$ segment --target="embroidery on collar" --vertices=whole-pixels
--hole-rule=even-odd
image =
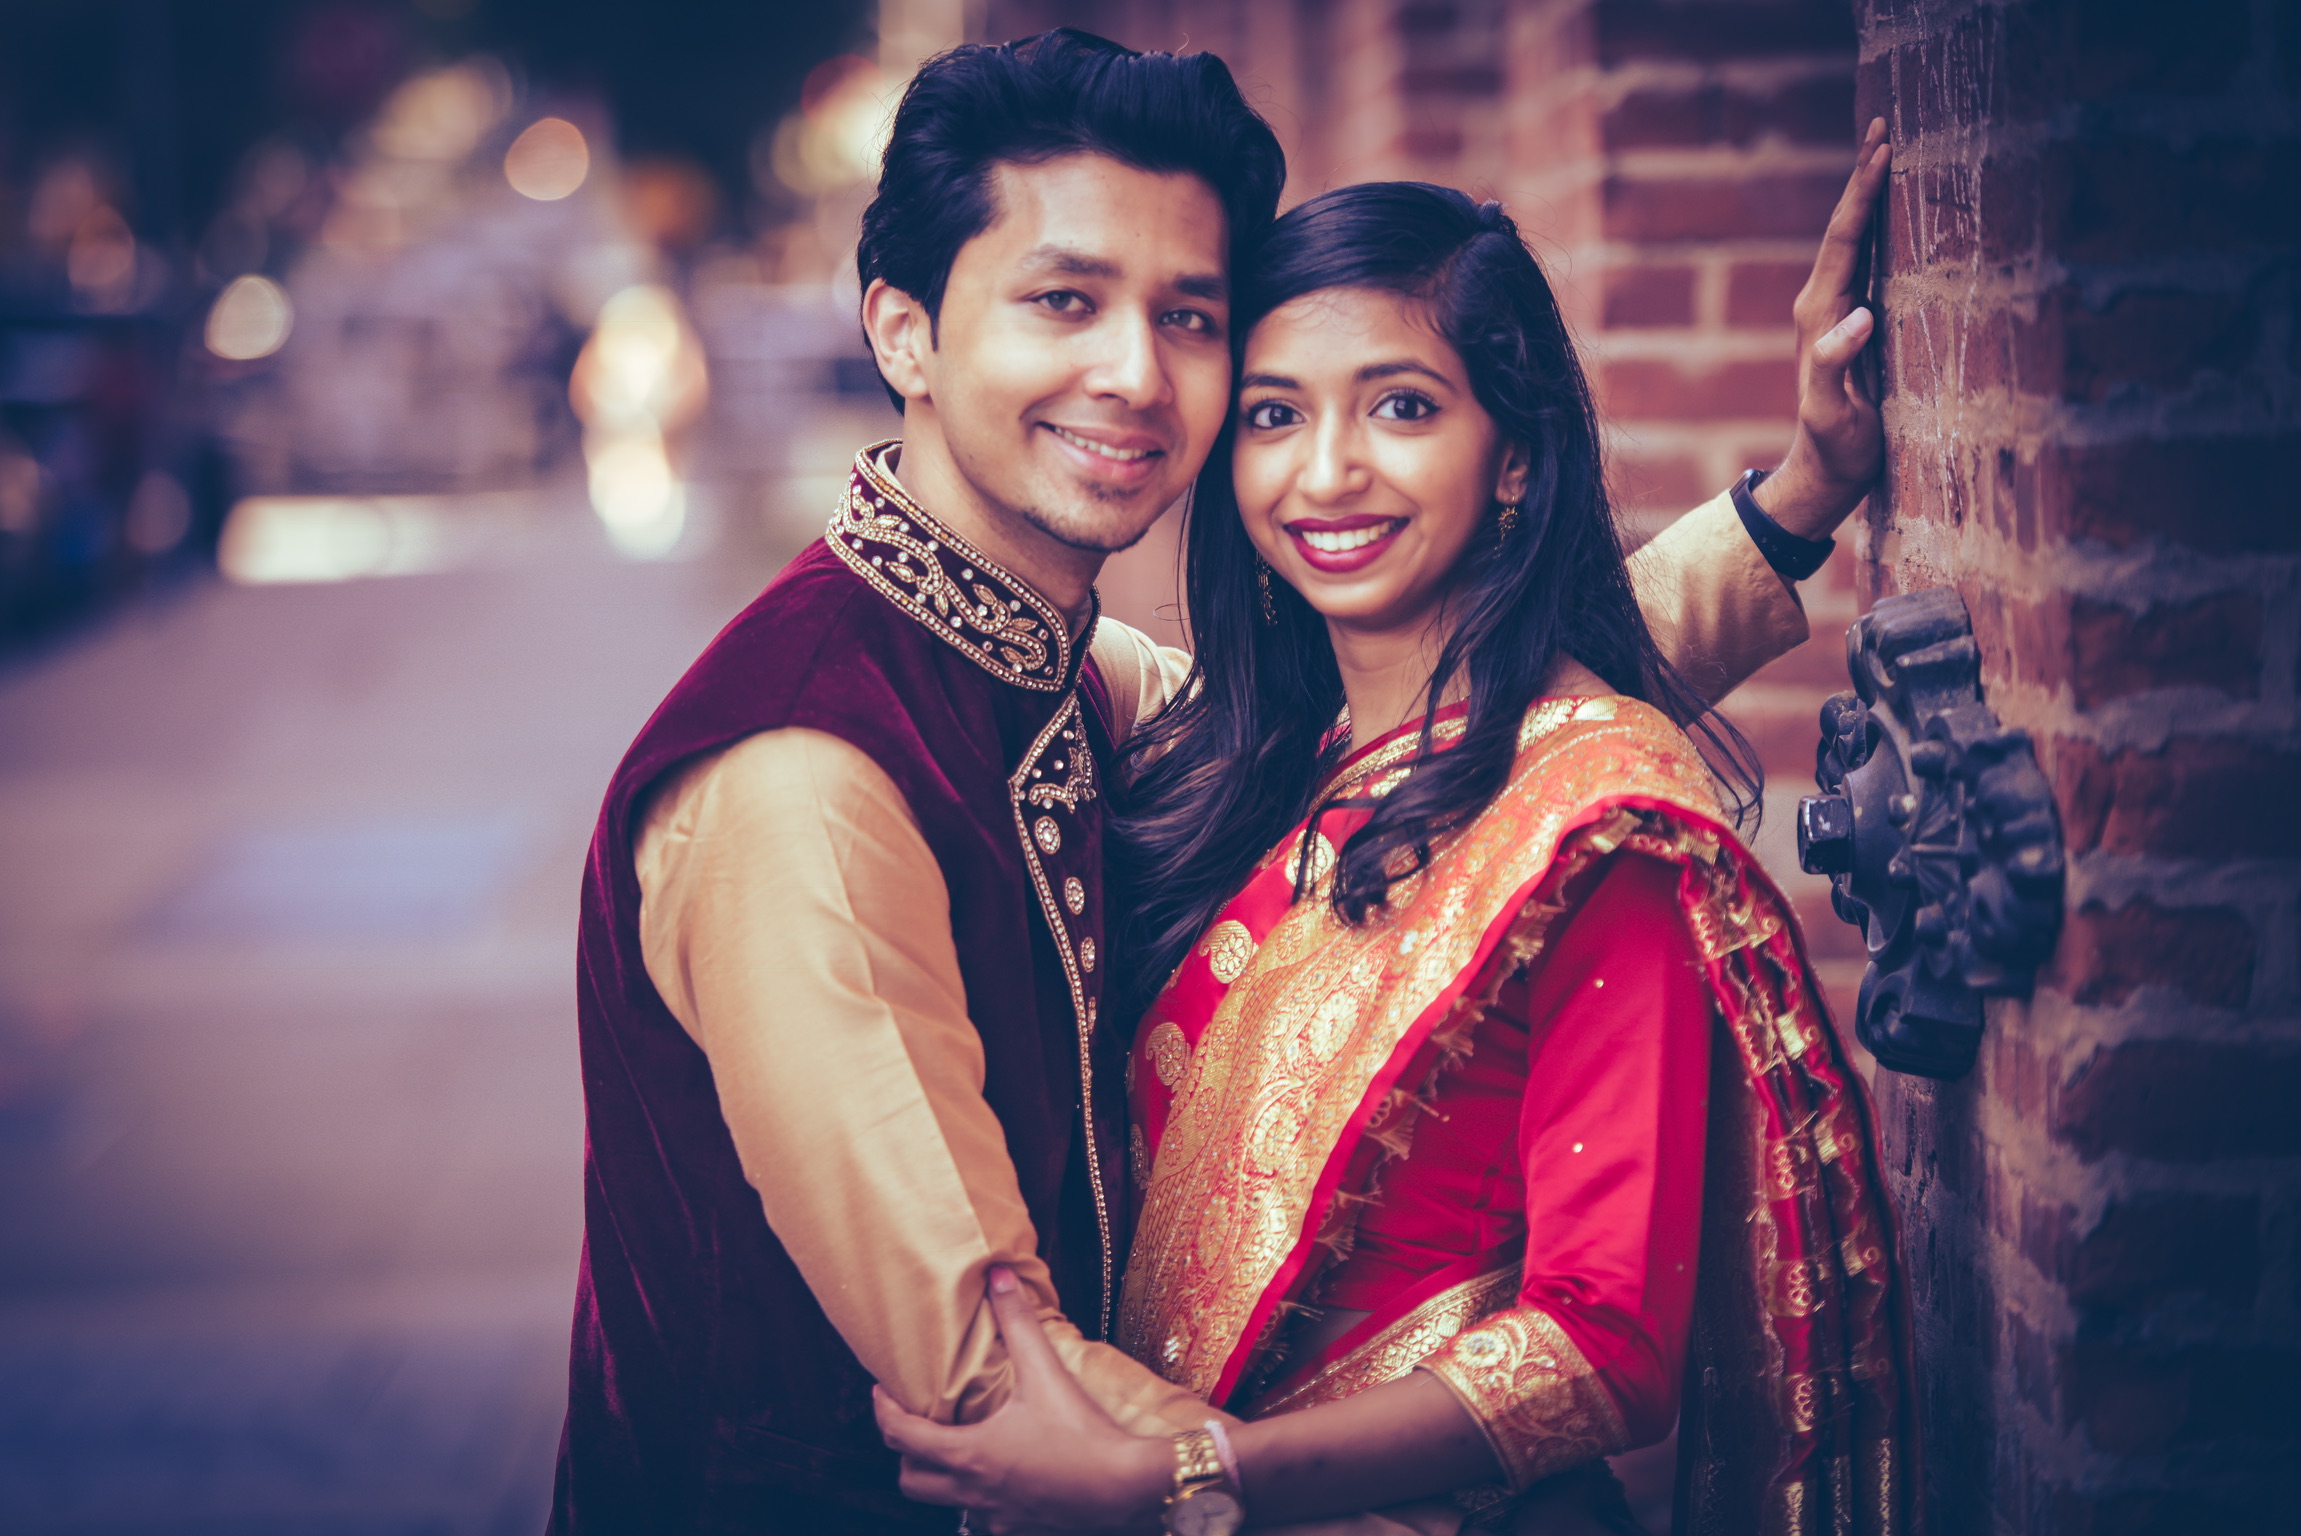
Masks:
[[[846,564],[885,597],[1001,681],[1029,690],[1055,692],[1070,687],[1073,645],[1063,615],[1040,594],[948,530],[914,501],[881,466],[880,458],[896,439],[861,450],[825,537]]]

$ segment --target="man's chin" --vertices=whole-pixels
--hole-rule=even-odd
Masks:
[[[1140,542],[1169,503],[1163,501],[1147,513],[1139,506],[1097,501],[1080,506],[1051,511],[1042,507],[1019,508],[1024,519],[1045,536],[1066,546],[1086,553],[1116,554]]]

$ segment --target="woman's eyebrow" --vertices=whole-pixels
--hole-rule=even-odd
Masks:
[[[1239,389],[1258,388],[1297,389],[1301,387],[1298,381],[1290,377],[1267,373],[1247,373],[1238,380]]]
[[[1455,387],[1454,381],[1426,364],[1412,359],[1399,359],[1370,364],[1357,370],[1355,380],[1362,383],[1405,374],[1418,374],[1450,389]]]

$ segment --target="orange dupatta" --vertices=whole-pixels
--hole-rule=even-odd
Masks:
[[[1324,897],[1335,845],[1300,826],[1259,864],[1146,1014],[1131,1069],[1140,1218],[1120,1304],[1119,1343],[1163,1375],[1221,1404],[1250,1379],[1289,1301],[1303,1294],[1355,1158],[1418,1059],[1505,943],[1521,961],[1538,951],[1549,916],[1538,896],[1562,872],[1630,843],[1681,866],[1680,896],[1717,1010],[1701,1272],[1681,1429],[1682,1530],[1893,1535],[1918,1529],[1904,1296],[1866,1096],[1825,1013],[1784,900],[1720,821],[1706,768],[1685,736],[1650,707],[1625,698],[1545,699],[1529,710],[1509,783],[1477,822],[1437,846],[1428,870],[1395,888],[1390,905],[1360,928],[1343,926]],[[1480,1283],[1480,1311],[1416,1331],[1413,1318],[1372,1318],[1347,1341],[1352,1358],[1322,1361],[1308,1374],[1356,1390],[1444,1357],[1446,1380],[1471,1401],[1518,1481],[1626,1447],[1605,1440],[1619,1429],[1553,1324],[1510,1307],[1509,1287]],[[1354,756],[1329,789],[1378,797],[1410,772],[1419,734],[1411,728]],[[1314,892],[1292,901],[1297,864],[1307,856]],[[1345,838],[1365,814],[1336,812],[1323,823]],[[1461,734],[1457,710],[1438,724],[1441,746]],[[1318,1400],[1295,1386],[1287,1406]]]

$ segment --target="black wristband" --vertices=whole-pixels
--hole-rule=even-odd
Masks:
[[[1834,539],[1813,540],[1794,535],[1782,527],[1758,505],[1752,493],[1768,472],[1752,468],[1736,481],[1730,491],[1731,500],[1749,536],[1771,568],[1788,581],[1799,582],[1811,576],[1824,565],[1836,547]]]

